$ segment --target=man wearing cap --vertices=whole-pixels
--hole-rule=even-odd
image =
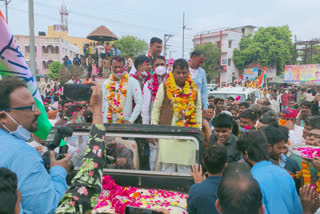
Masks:
[[[289,130],[289,141],[291,145],[298,145],[303,143],[304,142],[303,137],[303,127],[296,125],[296,118],[298,114],[298,112],[296,109],[292,108],[286,108],[282,110],[280,114],[282,119],[285,120],[287,126]]]

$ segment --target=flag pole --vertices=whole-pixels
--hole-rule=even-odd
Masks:
[[[31,71],[34,78],[35,78],[36,74],[36,69],[35,52],[35,44],[34,27],[34,11],[33,0],[29,0],[29,34],[30,59],[30,67],[29,67]]]

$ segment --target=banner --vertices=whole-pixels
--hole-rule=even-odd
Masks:
[[[266,69],[266,78],[268,79],[272,79],[276,77],[276,69]]]
[[[48,134],[49,134],[51,126],[52,126],[49,121],[42,101],[40,93],[37,86],[36,81],[28,67],[28,66],[14,39],[13,35],[10,31],[8,25],[5,20],[0,9],[0,33],[1,37],[0,42],[0,59],[4,59],[0,63],[5,64],[0,67],[0,74],[1,78],[8,76],[17,76],[25,81],[28,89],[35,99],[36,105],[41,112],[41,114],[38,118],[38,130],[34,134],[44,140],[46,140]]]
[[[287,83],[304,83],[309,82],[320,83],[320,65],[318,64],[309,64],[305,65],[286,65],[285,68],[284,82]]]
[[[252,68],[248,69],[244,69],[243,79],[246,80],[248,78],[249,80],[253,80],[257,78],[258,76],[258,68]]]

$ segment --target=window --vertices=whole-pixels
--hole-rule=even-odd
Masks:
[[[117,133],[106,133],[104,140],[106,144],[106,152],[105,169],[114,169],[137,170],[160,171],[166,173],[163,169],[163,163],[161,163],[161,158],[157,159],[158,153],[160,156],[159,150],[155,148],[152,149],[152,161],[150,163],[151,169],[147,169],[145,165],[145,161],[139,152],[138,147],[144,148],[144,145],[150,142],[154,142],[156,144],[163,144],[165,141],[167,148],[170,142],[175,147],[179,146],[176,144],[183,144],[189,148],[189,152],[194,152],[194,155],[179,157],[182,158],[190,158],[190,160],[185,160],[185,162],[191,161],[199,164],[201,155],[199,154],[201,145],[195,137],[189,136],[182,136],[169,134],[165,135],[156,135],[155,133],[146,135],[145,134]],[[86,150],[86,146],[89,142],[89,135],[82,132],[74,132],[73,136],[66,138],[67,145],[75,147],[79,151],[72,161],[76,168],[81,166],[83,157]],[[122,163],[116,163],[117,159],[122,159]],[[189,174],[190,168],[183,173]]]
[[[230,57],[228,60],[228,66],[231,66],[231,63],[232,59]]]
[[[231,48],[232,48],[232,40],[229,40],[228,47]]]

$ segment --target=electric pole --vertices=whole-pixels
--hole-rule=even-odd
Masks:
[[[184,58],[184,31],[187,30],[191,30],[191,28],[187,28],[187,25],[185,25],[185,14],[183,11],[183,18],[182,33],[182,58]]]
[[[6,13],[6,20],[8,24],[8,7],[9,3],[13,0],[0,0],[0,1],[4,1]]]
[[[30,54],[30,69],[34,77],[36,76],[36,69],[35,52],[35,44],[34,27],[34,13],[33,0],[29,0],[29,36]]]
[[[170,34],[164,34],[164,55],[166,58],[167,48],[169,46],[171,45],[167,45],[168,40],[172,37],[174,36]]]

